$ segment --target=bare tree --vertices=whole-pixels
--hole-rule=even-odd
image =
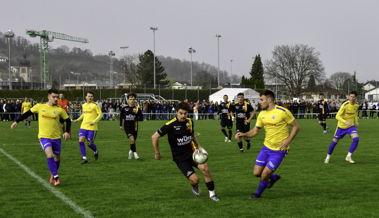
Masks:
[[[331,75],[329,79],[331,83],[333,88],[338,89],[342,89],[344,84],[347,79],[352,79],[352,75],[350,73],[346,72],[336,72]]]
[[[265,62],[265,74],[269,76],[267,77],[274,78],[277,76],[278,80],[286,84],[288,91],[294,96],[298,96],[300,93],[302,88],[305,86],[311,75],[314,75],[316,81],[320,82],[324,79],[325,75],[324,68],[320,59],[319,58],[320,53],[315,51],[315,47],[311,47],[302,44],[298,44],[293,46],[285,45],[275,47],[272,53],[273,55],[272,59]]]
[[[121,71],[122,77],[121,77],[122,79],[125,74],[125,80],[130,83],[131,83],[133,87],[138,81],[137,72],[138,59],[138,55],[125,55],[124,57],[117,61],[116,65]]]

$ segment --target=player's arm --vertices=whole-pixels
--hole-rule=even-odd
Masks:
[[[157,132],[159,131],[155,132],[152,136],[152,141],[155,152],[155,159],[160,160],[161,158],[161,156],[159,148],[159,138],[162,136]]]
[[[336,116],[336,119],[339,121],[344,123],[348,126],[352,126],[351,122],[347,121],[344,119],[343,119],[342,115],[343,115],[345,111],[345,107],[344,105],[342,106],[341,107]]]
[[[28,110],[28,111],[22,114],[11,126],[12,130],[13,129],[17,127],[17,123],[25,119],[33,114],[34,113],[30,111],[32,110]]]
[[[358,119],[358,109],[355,114],[355,122],[357,128],[359,126]]]
[[[75,123],[79,121],[83,120],[84,116],[84,113],[82,113],[82,115],[77,119],[73,121]]]
[[[124,111],[125,110],[121,109],[120,120],[120,129],[123,130],[124,130],[123,125]]]
[[[24,107],[22,105],[21,110],[21,115],[23,115]]]
[[[248,120],[248,122],[249,124],[251,120],[252,120],[256,113],[255,111],[249,103],[249,107],[250,111],[252,111],[251,115]]]
[[[99,105],[97,105],[96,109],[98,116],[91,122],[93,126],[94,123],[100,122],[99,121],[102,117],[103,115],[101,109]]]
[[[241,137],[245,137],[250,138],[254,137],[259,134],[260,131],[262,127],[258,126],[255,126],[253,129],[245,133],[238,132],[235,137],[236,138]]]
[[[137,113],[137,121],[143,121],[143,118],[142,111],[139,109]]]
[[[290,125],[292,126],[292,130],[289,136],[285,141],[281,143],[281,147],[279,148],[283,151],[286,151],[288,147],[291,142],[295,137],[299,131],[300,129],[300,127],[296,120],[294,120],[288,125]]]
[[[229,111],[231,118],[232,116],[232,121],[234,121],[235,120],[234,115],[235,109],[234,105],[231,105]]]

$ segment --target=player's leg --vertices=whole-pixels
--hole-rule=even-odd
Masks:
[[[236,126],[236,130],[237,134],[239,132],[243,132],[243,122],[241,123],[240,124],[237,120]],[[240,153],[243,153],[244,152],[243,147],[242,139],[240,138],[238,138],[237,141],[238,146],[240,150]]]
[[[250,141],[251,143],[250,138],[246,137],[244,137],[244,138],[247,143],[247,150],[249,150],[251,146]],[[244,131],[243,129],[244,133],[245,133],[249,131],[250,129],[250,123],[249,123],[245,125],[244,126]]]
[[[222,132],[225,136],[225,142],[229,141],[228,140],[228,136],[225,129],[226,123],[226,119],[225,121],[222,117],[220,123],[220,128]]]
[[[192,187],[192,191],[193,193],[196,197],[200,196],[200,192],[198,187],[199,179],[192,166],[191,160],[193,161],[191,157],[190,159],[189,159],[185,161],[176,162],[177,165],[180,170],[185,177],[189,180]]]
[[[79,134],[79,145],[80,151],[82,155],[82,160],[81,164],[89,163],[88,162],[86,155],[85,141],[88,135],[87,131],[83,129],[80,129]]]
[[[24,125],[26,129],[27,126],[27,119],[24,119]]]
[[[203,173],[207,188],[208,188],[210,196],[211,199],[215,201],[219,201],[219,200],[215,194],[215,187],[213,179],[209,169],[206,163],[202,164],[197,165],[197,168]],[[196,164],[192,159],[190,160],[194,163],[192,164]]]
[[[28,120],[29,128],[31,125],[31,115],[30,117],[29,115]]]
[[[334,137],[331,144],[330,144],[327,156],[324,162],[325,163],[329,163],[329,162],[331,155],[332,154],[335,147],[339,141],[339,140],[343,138],[347,133],[346,129],[344,129],[337,127],[335,133]]]
[[[88,147],[92,149],[94,152],[94,159],[95,161],[98,160],[98,151],[96,145],[94,143],[96,137],[97,131],[88,131],[87,138]]]
[[[133,137],[134,143],[133,152],[135,159],[139,159],[139,157],[136,151],[136,144],[137,136],[138,132],[137,131],[133,131],[133,136],[132,136],[129,138]]]
[[[349,128],[351,130],[349,130],[350,132],[349,133],[351,137],[353,140],[352,145],[351,143],[350,149],[346,158],[344,159],[352,164],[356,162],[354,161],[353,161],[351,157],[353,152],[354,152],[358,145],[359,139],[358,133],[355,127],[353,126]]]
[[[52,147],[52,144],[50,139],[41,138],[40,141],[40,145],[41,147],[44,151],[46,155],[47,159],[47,164],[49,168],[51,175],[53,175],[53,180],[55,180],[55,178],[59,178],[57,170],[57,166],[54,159],[54,155]]]
[[[61,139],[53,139],[55,140],[51,140],[52,147],[52,151],[54,156],[54,160],[56,165],[57,172],[60,166],[60,162],[61,146]],[[55,186],[60,185],[60,182],[59,177],[54,178],[54,177],[51,173],[50,183],[55,183]]]
[[[228,119],[227,122],[227,126],[228,130],[229,138],[228,142],[231,142],[232,133],[233,123],[231,119]]]

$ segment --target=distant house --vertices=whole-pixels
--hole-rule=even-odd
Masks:
[[[0,62],[7,62],[8,60],[8,56],[4,54],[0,54]]]
[[[317,86],[313,88],[308,88],[305,90],[301,92],[299,97],[300,99],[318,101],[319,99],[319,94],[322,93],[324,94],[324,99],[329,100],[345,100],[347,99],[347,95],[344,92],[344,91],[331,88],[325,88],[322,86]]]
[[[366,82],[363,86],[363,89],[366,91],[373,90],[371,89],[379,88],[379,81],[370,81]]]

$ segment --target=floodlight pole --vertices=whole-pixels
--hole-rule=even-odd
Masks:
[[[122,49],[123,49],[123,53],[124,57],[123,55],[125,61],[125,65],[126,67],[126,62],[125,51],[128,47],[129,49],[129,46],[123,46],[119,48]],[[124,74],[124,87],[125,85],[125,80],[126,82],[125,75],[125,71]]]
[[[153,55],[154,75],[154,90],[156,87],[156,76],[155,61],[155,31],[159,29],[156,27],[150,27],[151,30],[153,30],[153,51],[154,51]]]
[[[219,79],[219,75],[220,71],[219,73],[220,69],[220,55],[219,42],[219,38],[222,36],[218,34],[213,35],[216,37],[217,37],[218,43],[218,85],[217,89],[219,86],[219,82],[220,84]]]
[[[114,87],[113,86],[113,60],[112,56],[115,56],[115,54],[111,49],[108,54],[110,57],[110,88]]]
[[[14,37],[14,32],[13,34],[12,30],[8,30],[4,35],[6,36],[4,37],[8,39],[9,51],[8,61],[9,63],[9,90],[12,90],[12,82],[11,67],[11,63],[10,48],[10,42],[13,37]]]
[[[196,50],[191,47],[188,49],[189,54],[190,52],[191,58],[191,91],[192,89],[192,81],[193,69],[192,54],[197,52],[196,51]]]

